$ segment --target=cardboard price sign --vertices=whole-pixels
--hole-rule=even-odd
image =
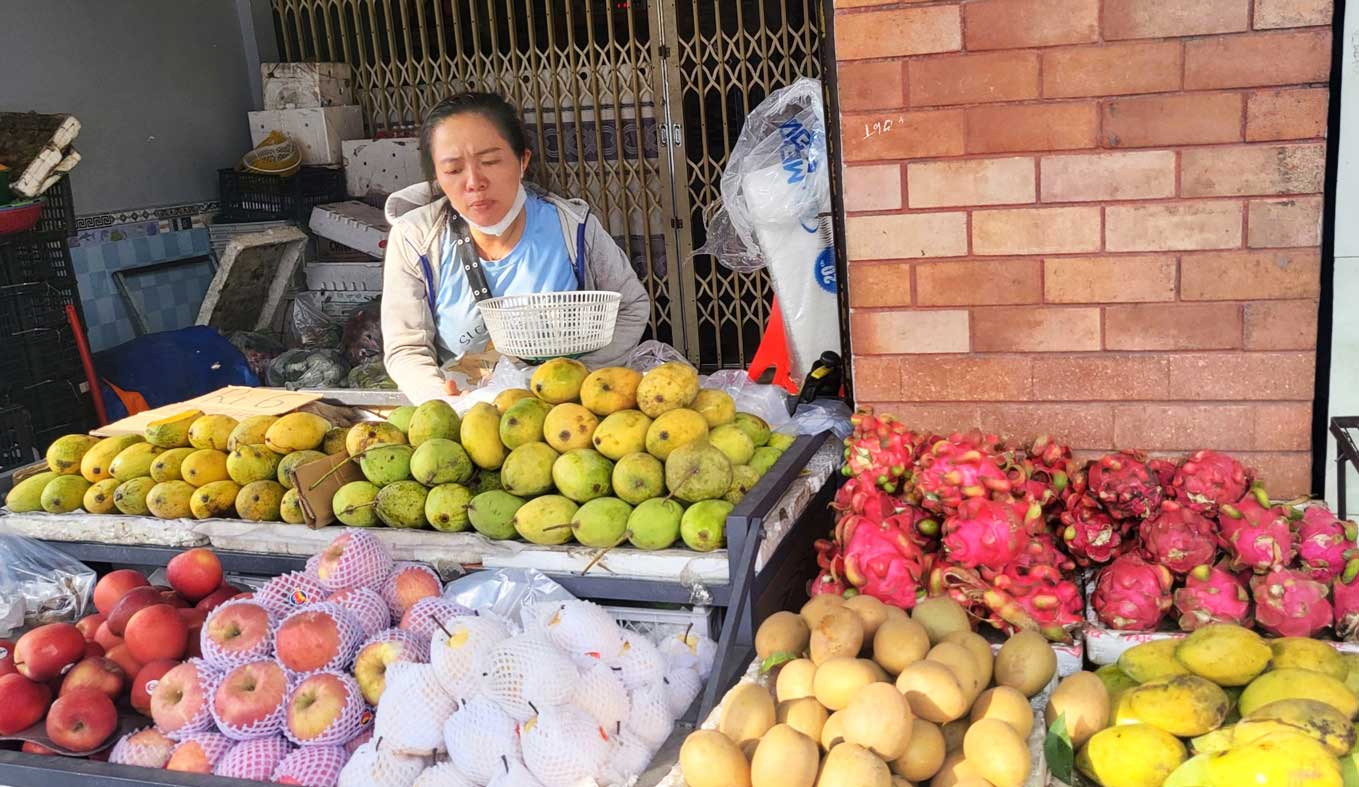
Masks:
[[[293,468],[292,476],[306,526],[313,529],[323,527],[336,521],[332,505],[333,496],[346,482],[366,480],[356,462],[351,461],[347,453],[343,451]]]
[[[240,386],[228,386],[196,398],[138,413],[93,431],[94,435],[104,437],[143,433],[150,422],[190,410],[200,410],[206,414],[226,415],[239,420],[252,416],[284,414],[321,398],[320,394],[298,391]]]

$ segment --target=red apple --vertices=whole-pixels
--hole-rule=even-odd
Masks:
[[[117,712],[112,700],[106,694],[94,689],[82,688],[58,698],[51,706],[46,723],[46,731],[49,738],[58,746],[73,752],[88,751],[97,747],[108,739],[115,731],[118,723]]]
[[[424,565],[407,565],[393,573],[386,581],[383,594],[390,606],[395,602],[391,609],[393,619],[398,620],[417,601],[422,598],[442,595],[443,588],[434,573]]]
[[[203,548],[194,548],[177,555],[167,563],[167,578],[171,586],[189,601],[196,602],[212,593],[222,585],[223,573],[220,561],[211,550]]]
[[[166,770],[182,772],[208,774],[212,773],[213,763],[204,749],[201,743],[195,740],[189,740],[181,743],[176,747],[165,767]]]
[[[193,606],[189,601],[176,591],[168,588],[159,588],[161,595],[161,602],[176,608],[189,608]]]
[[[251,603],[234,602],[230,605],[214,611],[204,629],[203,635],[225,655],[232,656],[259,649],[260,643],[268,639],[271,627],[269,613],[261,606]]]
[[[202,610],[209,611],[214,609],[223,602],[240,594],[242,592],[237,588],[228,584],[224,584],[211,593],[198,601],[195,607]]]
[[[173,733],[193,721],[209,701],[196,664],[187,662],[178,665],[166,672],[159,680],[151,696],[151,715],[157,726],[164,732]]]
[[[127,684],[127,676],[116,662],[106,658],[87,658],[74,666],[65,676],[59,694],[64,696],[79,690],[88,688],[100,691],[116,701]]]
[[[106,650],[98,643],[91,641],[87,641],[83,658],[96,658],[106,656]]]
[[[26,741],[21,748],[21,752],[32,754],[46,756],[57,756],[57,752],[34,742]]]
[[[144,575],[137,571],[128,569],[112,571],[99,580],[94,589],[93,598],[97,611],[105,615],[109,615],[115,605],[129,591],[136,587],[143,586],[149,586],[149,582]]]
[[[369,642],[356,655],[352,670],[355,678],[366,701],[371,705],[376,706],[385,688],[385,678],[386,670],[392,663],[418,661],[418,654],[414,645],[402,637]]]
[[[130,651],[125,643],[116,646],[107,652],[106,657],[119,665],[127,675],[135,675],[139,672],[143,665],[141,661],[132,656]]]
[[[98,629],[106,620],[106,616],[102,614],[95,614],[84,617],[75,624],[87,641],[93,641],[95,635]]]
[[[31,681],[17,673],[11,673],[0,677],[0,697],[5,698],[0,704],[0,735],[13,735],[31,726],[41,720],[46,712],[51,699],[51,693],[46,685]]]
[[[10,640],[4,639],[0,639],[0,676],[14,673],[17,671],[14,664],[14,652],[15,644]]]
[[[175,608],[168,605],[158,604],[141,609],[128,621],[125,636],[126,643],[132,656],[143,664],[160,659],[181,659],[187,650],[188,626]]]
[[[328,673],[320,673],[306,679],[296,687],[289,697],[286,715],[286,724],[294,739],[304,744],[319,737],[344,715],[348,697],[348,690],[339,676]]]
[[[186,658],[196,658],[201,657],[201,634],[207,612],[196,608],[182,608],[177,611],[188,627]]]
[[[303,673],[310,672],[323,668],[338,656],[342,644],[339,626],[331,615],[323,611],[302,611],[292,615],[281,624],[275,634],[275,646],[278,659],[287,668],[295,672]]]
[[[180,663],[172,660],[159,660],[148,663],[137,672],[132,682],[130,692],[130,701],[134,709],[149,717],[151,713],[151,697],[158,683],[160,678]]]
[[[85,640],[79,629],[68,623],[52,623],[33,629],[21,636],[15,646],[14,661],[16,669],[22,675],[36,681],[47,681],[61,674],[62,670],[82,658],[85,652]]]
[[[284,671],[275,661],[262,660],[237,667],[226,674],[216,690],[213,701],[214,717],[222,724],[237,727],[244,727],[267,719],[281,707],[287,695],[288,685]]]
[[[116,635],[111,632],[107,620],[97,628],[92,640],[103,647],[106,652],[123,643],[123,639],[120,635]]]
[[[111,634],[121,637],[125,637],[125,628],[127,623],[134,614],[142,609],[155,604],[165,603],[162,598],[161,592],[153,587],[147,586],[133,589],[115,604],[114,609],[107,615],[106,626]]]

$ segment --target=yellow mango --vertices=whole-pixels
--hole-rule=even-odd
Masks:
[[[236,419],[225,415],[205,415],[195,420],[190,426],[188,436],[189,444],[198,449],[228,450],[231,434],[239,423]]]
[[[1289,787],[1342,787],[1343,781],[1339,760],[1321,744],[1305,734],[1280,732],[1235,747],[1212,757],[1207,766],[1208,780],[1204,787],[1245,787],[1249,785]]]
[[[99,438],[82,434],[64,435],[52,442],[47,451],[45,457],[50,470],[59,474],[70,475],[80,474],[82,458],[91,449],[100,442]]]
[[[8,491],[5,498],[5,506],[13,513],[23,513],[41,511],[43,507],[41,500],[42,493],[47,484],[58,477],[59,473],[52,471],[43,471],[21,481]]]
[[[167,450],[156,457],[150,467],[150,477],[158,483],[175,480],[182,480],[181,470],[183,461],[197,450],[190,447],[181,447]]]
[[[1353,719],[1359,711],[1359,698],[1342,682],[1328,675],[1312,671],[1289,668],[1267,672],[1250,683],[1240,697],[1239,707],[1244,718],[1267,705],[1281,700],[1296,699],[1311,699],[1327,704],[1339,711],[1347,718]]]
[[[591,373],[584,379],[579,392],[581,404],[596,415],[603,417],[619,411],[636,408],[636,390],[642,378],[641,373],[627,367],[610,367],[597,370]]]
[[[1320,742],[1339,757],[1353,750],[1356,740],[1356,731],[1353,723],[1338,710],[1322,702],[1306,699],[1290,699],[1277,701],[1256,709],[1246,716],[1237,726],[1242,732],[1254,729],[1272,729],[1265,723],[1282,724],[1309,735]]]
[[[197,488],[190,502],[191,512],[196,519],[201,519],[235,516],[235,500],[241,487],[233,481],[224,479],[205,484]]]
[[[172,480],[159,483],[152,487],[146,496],[146,505],[151,514],[161,519],[170,519],[187,518],[191,516],[191,500],[196,490],[193,486],[181,480]]]
[[[1100,666],[1095,672],[1108,690],[1111,706],[1115,705],[1122,694],[1139,684],[1124,672],[1115,664]]]
[[[94,483],[84,494],[82,507],[90,514],[109,514],[115,510],[114,497],[115,490],[120,483],[117,479],[110,478]]]
[[[299,451],[314,450],[321,446],[331,425],[325,418],[309,412],[294,412],[283,416],[266,430],[264,444],[270,450],[281,455]]]
[[[190,427],[194,421],[203,415],[203,411],[194,409],[171,415],[148,423],[144,431],[146,442],[166,449],[185,447],[189,445],[188,435]]]
[[[504,462],[508,452],[499,435],[500,412],[492,405],[485,403],[476,403],[462,418],[459,430],[459,440],[472,462],[483,470],[498,470]]]
[[[1175,656],[1190,672],[1224,686],[1244,686],[1261,674],[1268,666],[1273,654],[1270,648],[1260,636],[1251,630],[1232,624],[1212,624],[1198,629],[1183,639],[1175,651]]]
[[[110,468],[114,458],[126,448],[134,444],[144,442],[144,437],[140,434],[111,437],[101,440],[85,452],[80,461],[80,471],[82,476],[92,483],[113,477]]]
[[[109,469],[111,475],[121,481],[127,481],[137,477],[149,476],[151,466],[154,461],[165,449],[144,442],[140,442],[129,446],[119,453],[110,464]]]
[[[267,415],[256,415],[240,420],[228,436],[226,451],[234,450],[241,445],[252,445],[263,444],[269,427],[279,420],[279,416]]]
[[[1269,668],[1274,669],[1293,668],[1310,670],[1323,673],[1342,681],[1346,679],[1349,669],[1339,652],[1329,643],[1306,637],[1286,637],[1267,641],[1273,655]]]
[[[1191,675],[1180,675],[1170,678],[1148,682],[1127,692],[1121,699],[1126,699],[1128,713],[1139,722],[1151,724],[1179,737],[1191,737],[1205,734],[1221,726],[1230,708],[1230,701],[1221,688],[1208,680]]]
[[[1138,683],[1146,682],[1180,675],[1189,674],[1189,670],[1175,658],[1175,652],[1179,643],[1178,639],[1161,639],[1147,642],[1134,646],[1120,655],[1117,665],[1122,672]]]
[[[221,451],[212,449],[201,449],[194,451],[183,459],[180,465],[180,478],[197,487],[202,487],[210,483],[224,480],[229,477],[227,469],[227,454]]]
[[[1187,753],[1183,744],[1173,735],[1150,724],[1130,724],[1107,728],[1093,735],[1076,756],[1076,766],[1081,772],[1105,787],[1161,787],[1168,775],[1186,759]]]

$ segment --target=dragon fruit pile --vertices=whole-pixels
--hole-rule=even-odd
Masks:
[[[862,592],[907,609],[924,595],[949,594],[977,617],[1003,630],[1035,629],[1060,642],[1081,621],[1082,601],[1074,574],[1078,565],[1095,573],[1090,605],[1102,624],[1122,630],[1154,630],[1171,614],[1187,632],[1211,622],[1253,623],[1279,636],[1311,636],[1331,626],[1339,637],[1359,641],[1359,550],[1355,546],[1356,528],[1317,504],[1305,508],[1272,502],[1251,471],[1227,455],[1208,450],[1196,452],[1177,464],[1125,450],[1080,466],[1065,447],[1045,439],[1023,447],[975,432],[941,437],[913,431],[890,417],[861,411],[846,445],[844,473],[849,478],[836,497],[837,524],[833,539],[817,542],[819,573],[809,587],[811,594]]]

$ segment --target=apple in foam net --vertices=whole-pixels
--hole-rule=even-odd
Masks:
[[[278,659],[287,669],[301,673],[311,672],[323,668],[339,655],[342,637],[337,622],[327,611],[302,611],[291,616],[282,623],[275,634],[275,646]]]
[[[87,641],[93,641],[95,634],[100,626],[105,622],[106,616],[102,614],[93,614],[83,617],[75,624]]]
[[[151,715],[157,726],[166,732],[172,733],[184,727],[194,720],[205,707],[209,699],[200,678],[197,666],[191,663],[182,663],[162,674],[151,696]]]
[[[149,586],[149,582],[143,574],[137,571],[129,569],[123,569],[109,572],[97,582],[93,594],[94,603],[98,612],[105,615],[109,615],[113,608],[124,595],[135,587],[144,586]]]
[[[26,729],[41,720],[46,711],[51,700],[51,690],[44,684],[31,681],[16,672],[0,676],[0,697],[4,698],[0,705],[0,735],[12,735]]]
[[[226,726],[243,727],[268,719],[285,702],[288,686],[286,675],[281,667],[273,661],[263,660],[242,665],[228,672],[216,689],[213,700],[213,709],[217,720]]]
[[[305,742],[317,739],[339,720],[344,713],[348,698],[348,691],[343,681],[335,674],[321,673],[308,678],[298,685],[289,698],[286,714],[286,722],[289,730],[297,742]]]
[[[160,590],[150,586],[133,588],[117,602],[107,617],[105,624],[111,634],[120,637],[125,637],[125,627],[135,613],[152,605],[164,603]]]
[[[220,561],[211,550],[203,548],[194,548],[178,554],[167,563],[166,575],[169,583],[178,593],[191,602],[195,602],[211,594],[221,586],[223,581],[223,571]]]
[[[151,697],[162,676],[181,663],[171,660],[158,660],[145,665],[136,673],[131,685],[129,696],[133,708],[144,715],[151,717]]]
[[[224,584],[197,602],[195,608],[206,611],[211,611],[225,601],[236,596],[242,592],[232,585]]]
[[[88,658],[77,663],[66,674],[61,685],[60,696],[64,696],[83,689],[94,689],[115,700],[121,695],[127,683],[127,676],[119,665],[110,659],[100,658]]]
[[[208,774],[212,772],[213,763],[201,743],[195,740],[189,740],[181,743],[177,746],[165,766],[165,770],[182,772]]]
[[[46,730],[48,737],[58,746],[73,752],[89,751],[104,743],[116,730],[118,722],[117,712],[112,700],[102,692],[87,688],[77,690],[58,698],[52,705],[47,715]]]
[[[390,585],[389,598],[396,600],[396,607],[393,611],[393,618],[397,619],[402,615],[417,601],[422,598],[441,595],[443,590],[437,578],[425,566],[406,566],[394,572],[387,581]]]
[[[251,650],[268,638],[270,630],[270,614],[261,606],[251,603],[234,603],[231,605],[215,611],[205,626],[203,633],[219,649],[228,656]]]
[[[354,661],[353,670],[355,678],[366,701],[371,705],[376,706],[385,688],[385,678],[387,669],[392,663],[415,660],[410,652],[411,647],[409,643],[397,639],[370,642],[359,651]]]
[[[176,608],[163,604],[158,604],[141,609],[129,620],[125,633],[125,642],[134,658],[144,664],[151,661],[165,659],[178,659],[184,657],[188,640],[188,626]]]
[[[85,640],[79,629],[68,623],[52,623],[30,630],[19,638],[14,648],[14,665],[19,673],[34,681],[47,681],[61,674],[64,669],[82,658],[85,652]]]

